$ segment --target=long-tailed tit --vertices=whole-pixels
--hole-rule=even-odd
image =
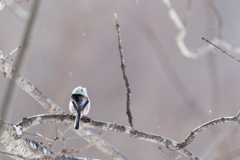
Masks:
[[[75,129],[79,129],[80,118],[88,114],[90,110],[90,100],[87,94],[87,91],[85,87],[81,86],[75,88],[72,93],[71,99],[69,105],[69,109],[71,113],[76,115],[75,123],[74,125]]]

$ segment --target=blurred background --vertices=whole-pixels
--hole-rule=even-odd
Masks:
[[[191,59],[183,56],[176,44],[175,38],[178,31],[169,16],[166,8],[161,0],[145,1],[141,0],[125,1],[113,1],[107,0],[95,1],[83,0],[79,1],[55,0],[48,1],[42,0],[32,35],[33,39],[29,41],[21,73],[60,107],[69,113],[68,106],[72,90],[78,86],[83,85],[87,88],[91,101],[91,110],[88,116],[93,119],[125,125],[129,125],[126,113],[126,90],[121,68],[114,14],[117,13],[121,31],[123,51],[127,74],[131,89],[131,107],[134,129],[163,136],[179,142],[183,140],[194,128],[208,121],[216,118],[236,115],[239,110],[239,98],[240,64],[216,49],[209,53],[197,59]],[[202,36],[210,40],[217,36],[219,25],[209,1],[171,0],[172,4],[181,20],[185,19],[189,7],[190,14],[186,24],[187,33],[185,42],[190,51],[194,51],[207,43],[201,39]],[[233,150],[240,152],[240,131],[236,124],[228,123],[212,127],[200,133],[187,148],[202,159],[213,159],[226,152],[227,153]],[[157,144],[132,138],[118,133],[110,132],[103,138],[130,159],[168,159],[177,157],[182,160],[189,159],[185,157],[180,157],[178,152],[171,151],[164,147],[160,150]],[[21,44],[27,22],[15,14],[10,7],[6,6],[0,13],[0,47],[4,56]],[[240,33],[239,9],[240,1],[234,0],[227,1],[220,0],[211,2],[218,10],[223,22],[223,39],[232,44],[240,47],[239,37]],[[6,120],[12,123],[17,123],[24,117],[48,113],[44,108],[18,86],[16,85],[11,105],[12,109]],[[44,124],[32,128],[26,132],[36,135],[36,132],[53,139],[56,135],[55,124]],[[74,156],[104,159],[111,159],[94,147],[92,147]],[[67,149],[78,149],[88,145],[82,138],[67,140]],[[2,73],[0,77],[0,92],[1,102],[6,91],[6,87],[10,80],[5,78]],[[31,12],[32,1],[25,3],[15,3],[27,12]],[[26,135],[26,137],[41,142],[47,147],[49,142],[42,138]],[[60,151],[62,146],[60,141],[53,148],[54,152]],[[77,136],[69,130],[64,136],[69,138]],[[57,124],[58,128],[63,132],[67,129],[63,124]],[[7,61],[15,58],[18,53],[14,53]],[[0,155],[5,160],[13,159],[4,155]],[[240,57],[237,53],[228,51],[236,57]],[[100,130],[90,129],[98,135]],[[229,159],[238,160],[238,156]]]

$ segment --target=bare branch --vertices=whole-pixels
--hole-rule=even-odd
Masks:
[[[214,47],[210,45],[206,45],[201,47],[197,50],[196,49],[196,53],[191,52],[187,47],[184,41],[186,34],[187,34],[186,29],[183,24],[175,10],[173,8],[170,0],[163,0],[163,2],[166,7],[168,11],[168,13],[171,19],[174,23],[176,27],[179,31],[178,35],[176,37],[176,42],[178,46],[178,47],[183,55],[188,58],[192,58],[194,59],[198,58],[211,51]],[[216,43],[219,41],[218,38],[214,38],[212,41],[215,43]]]
[[[67,113],[58,106],[50,99],[21,74],[17,73],[14,68],[11,68],[7,75],[9,78],[13,79],[14,74],[16,78],[14,80],[20,87],[30,95],[45,108],[48,112],[53,113],[65,114]],[[116,149],[109,144],[103,140],[102,139],[95,144],[96,147],[111,158],[121,160],[127,160],[128,158],[126,157]],[[74,132],[90,143],[94,143],[100,138],[86,128],[80,127],[78,131],[73,128],[73,123],[69,124],[64,124],[71,128]],[[5,68],[10,65],[7,63],[2,59],[0,59],[0,70],[3,72],[9,68]]]
[[[191,52],[186,45],[184,41],[185,38],[187,33],[186,29],[183,23],[180,19],[178,15],[172,6],[171,1],[169,0],[163,0],[163,2],[166,7],[168,11],[168,13],[171,19],[174,23],[176,27],[179,31],[178,35],[176,37],[176,42],[178,46],[178,47],[183,55],[188,58],[192,58],[195,59],[200,57],[208,53],[212,50],[214,49],[214,47],[210,45],[205,45],[196,50],[195,53]],[[223,22],[221,21],[221,17],[216,8],[211,4],[212,9],[216,16],[218,21],[219,27],[218,35],[210,41],[216,44],[220,45],[227,49],[236,53],[240,53],[240,49],[239,47],[235,47],[231,44],[227,42],[222,39],[222,26]]]
[[[44,146],[34,141],[23,137],[23,134],[21,126],[19,126],[13,125],[7,122],[0,119],[0,121],[2,128],[0,136],[0,146],[2,146],[0,149],[2,152],[6,152],[7,153],[21,156],[27,158],[42,158],[53,155],[53,153]]]
[[[126,115],[127,113],[129,123],[132,128],[133,126],[132,119],[133,119],[130,108],[130,100],[131,92],[130,87],[126,73],[125,69],[126,67],[124,63],[124,60],[122,52],[121,37],[120,29],[120,25],[118,23],[117,15],[115,12],[114,17],[115,15],[116,24],[116,28],[118,35],[118,46],[120,55],[121,63],[121,67],[123,74],[123,78],[125,81],[127,91],[126,95],[127,93],[127,99],[126,104],[127,108]]]
[[[47,147],[46,147],[40,143],[34,141],[30,139],[24,138],[24,134],[23,134],[21,126],[19,126],[13,125],[8,122],[4,121],[0,118],[0,123],[3,127],[2,131],[0,135],[0,146],[2,146],[0,149],[0,153],[5,154],[11,157],[18,159],[35,159],[33,160],[40,159],[49,159],[53,160],[51,157],[55,155],[52,151],[47,149]],[[54,160],[88,160],[92,160],[94,159],[86,158],[76,158],[71,156],[71,157],[60,154],[56,156],[55,156]]]
[[[207,42],[220,50],[224,53],[226,54],[235,60],[239,62],[240,62],[240,60],[236,58],[227,52],[216,45],[203,37],[202,36],[202,40],[206,41]]]
[[[240,119],[238,115],[231,117],[224,117],[216,119],[213,120],[203,124],[203,125],[200,126],[195,129],[190,133],[188,137],[184,139],[181,143],[181,145],[185,146],[190,143],[191,143],[191,141],[195,138],[198,133],[206,129],[211,126],[222,123],[231,122],[235,122],[239,123]]]
[[[107,131],[103,134],[101,135],[99,140],[94,143],[88,145],[76,151],[67,152],[65,153],[71,154],[75,153],[79,153],[85,150],[90,148],[91,147],[95,145],[95,143],[96,143],[101,139],[108,133],[109,133],[110,130]],[[116,126],[116,123],[114,123],[114,125],[111,129],[111,130],[115,128],[114,127]]]
[[[198,133],[208,128],[208,127],[222,123],[231,122],[236,122],[240,124],[240,111],[236,116],[230,117],[226,117],[215,119],[201,125],[195,129],[180,143],[177,142],[167,138],[149,133],[139,131],[127,126],[117,125],[112,123],[104,122],[93,120],[87,117],[82,118],[81,120],[82,126],[91,128],[100,129],[108,131],[109,130],[117,132],[128,135],[131,137],[155,143],[158,143],[166,147],[171,150],[177,151],[183,155],[191,159],[200,159],[186,149],[185,148],[188,144],[192,142]],[[38,124],[47,123],[51,122],[52,123],[56,123],[73,124],[74,120],[72,119],[71,115],[39,115],[27,118],[15,125],[20,126],[21,126],[23,131],[24,131]]]
[[[81,126],[98,129],[106,130],[106,131],[110,130],[124,134],[134,138],[160,144],[164,146],[165,146],[171,150],[175,150],[182,154],[183,155],[191,159],[201,159],[197,157],[197,156],[190,152],[186,149],[183,147],[185,147],[190,143],[183,143],[185,142],[179,143],[172,140],[161,136],[135,130],[131,127],[124,126],[120,125],[116,125],[112,123],[97,121],[91,119],[86,117],[85,117],[81,119]],[[31,117],[27,118],[24,118],[24,120],[18,123],[17,126],[22,126],[23,130],[24,131],[38,124],[47,123],[51,122],[52,123],[63,123],[67,125],[70,124],[72,125],[74,123],[74,119],[72,119],[71,115],[39,115]]]
[[[15,52],[20,49],[21,49],[21,48],[24,43],[26,43],[32,39],[34,37],[32,37],[27,40],[28,41],[23,42],[23,44],[22,44],[18,47],[14,49],[14,50],[9,52],[3,59],[5,60]]]

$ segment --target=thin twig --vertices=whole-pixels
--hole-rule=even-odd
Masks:
[[[114,129],[116,125],[116,121],[113,126],[110,128],[112,129],[110,129],[100,136],[98,140],[97,141],[82,148],[76,151],[67,152],[68,154],[79,153],[87,149],[88,149],[93,146],[107,134],[109,133],[109,131]]]
[[[62,138],[62,152],[66,152],[66,140],[64,136],[64,132],[63,134],[57,127],[56,130],[57,128],[57,132],[59,132]]]
[[[75,151],[71,150],[70,152],[66,152],[66,150],[62,150],[62,151],[55,154],[50,157],[48,157],[48,159],[51,159],[63,154],[63,153],[66,154],[74,154],[79,153],[85,150],[90,148],[100,141],[107,133],[109,133],[110,130],[113,130],[116,125],[116,121],[113,126],[106,131],[105,133],[100,136],[98,140],[90,144],[89,144],[86,146],[80,149]],[[41,160],[45,160],[46,158],[42,158]]]
[[[46,140],[54,142],[55,141],[57,140],[54,139],[45,137],[39,133],[37,131],[36,134]]]
[[[240,60],[236,58],[221,48],[211,42],[203,37],[202,36],[202,40],[203,40],[207,42],[220,50],[224,53],[232,58],[237,61],[240,62]]]
[[[129,123],[131,127],[133,127],[132,118],[133,120],[130,108],[130,100],[131,92],[130,87],[126,73],[125,69],[126,67],[124,63],[124,60],[122,52],[121,37],[120,29],[120,25],[118,23],[117,15],[115,12],[114,17],[115,15],[116,24],[116,28],[118,35],[118,45],[121,61],[121,67],[123,74],[123,78],[125,81],[127,91],[126,95],[127,93],[127,99],[126,104],[127,108],[126,115],[127,113]]]
[[[201,47],[194,52],[190,51],[184,41],[185,37],[186,37],[187,31],[183,23],[180,19],[177,13],[173,7],[172,6],[172,2],[169,0],[162,0],[167,9],[169,15],[171,19],[174,23],[179,32],[177,36],[176,37],[176,42],[178,46],[178,47],[183,55],[188,58],[192,58],[195,59],[200,57],[208,53],[214,49],[214,47],[210,45],[205,45]],[[220,45],[227,49],[236,53],[240,53],[240,47],[236,47],[226,41],[222,39],[221,34],[222,36],[222,26],[223,24],[221,20],[221,17],[216,8],[212,8],[215,15],[216,15],[219,26],[218,33],[218,35],[214,38],[211,41],[215,43],[216,44]]]
[[[190,58],[196,59],[208,53],[214,48],[210,45],[205,45],[201,47],[194,52],[191,51],[185,43],[185,40],[184,42],[187,32],[187,31],[184,25],[180,19],[177,13],[173,7],[172,6],[172,2],[169,0],[162,0],[167,9],[169,15],[171,20],[175,23],[174,24],[178,31],[178,35],[177,35],[175,40],[176,40],[177,45],[181,52],[185,57]],[[215,39],[211,40],[217,43],[219,42],[219,39],[217,38],[213,38]]]
[[[37,135],[25,132],[24,131],[24,136],[25,134],[30,135],[35,137],[39,137]]]
[[[3,59],[5,60],[15,52],[23,47],[21,46],[25,43],[26,43],[32,39],[34,37],[32,37],[27,40],[28,41],[23,42],[23,44],[22,44],[18,47],[14,49],[14,50],[9,52]]]
[[[39,133],[37,132],[36,132],[38,136],[39,136],[46,140],[51,141],[54,143],[50,145],[50,150],[52,150],[52,149],[57,142],[59,141],[59,139],[56,135],[56,139],[55,137],[54,139],[45,137]]]

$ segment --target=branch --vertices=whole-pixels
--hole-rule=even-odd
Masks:
[[[118,23],[117,15],[115,12],[114,17],[115,15],[116,24],[116,28],[118,36],[118,46],[120,55],[121,63],[121,67],[123,74],[123,78],[125,81],[125,83],[127,91],[127,99],[126,104],[127,108],[126,115],[127,113],[129,123],[132,128],[133,126],[132,119],[133,119],[130,108],[130,100],[131,92],[130,87],[126,73],[125,69],[126,67],[124,63],[124,60],[122,52],[121,37],[120,29],[120,25]]]
[[[171,149],[172,149],[176,148],[177,142],[174,141],[161,136],[156,135],[138,131],[133,129],[132,127],[123,126],[121,125],[117,125],[113,123],[110,123],[92,120],[92,119],[86,117],[81,119],[81,126],[92,128],[100,129],[108,131],[108,130],[117,132],[125,134],[130,136],[131,137],[136,138],[141,140],[145,140],[151,142],[158,143],[162,145],[166,146]],[[31,117],[27,118],[24,118],[24,120],[16,124],[17,126],[21,126],[23,131],[24,131],[36,125],[46,123],[63,123],[66,125],[71,124],[72,127],[74,122],[74,118],[70,115],[38,115],[36,116]],[[194,160],[200,160],[199,158],[190,152],[186,149],[179,149],[178,152],[187,157]]]
[[[214,49],[214,47],[210,45],[207,45],[203,46],[196,51],[196,53],[191,52],[187,47],[184,41],[186,34],[186,29],[183,24],[175,10],[174,10],[170,1],[171,0],[163,0],[163,2],[166,7],[168,11],[168,13],[171,19],[174,23],[179,32],[177,36],[176,37],[176,42],[181,52],[185,57],[190,58],[196,59],[200,57]],[[216,43],[219,41],[218,38],[215,38],[211,41],[213,41]]]
[[[200,159],[186,149],[184,148],[191,143],[199,132],[201,132],[211,126],[216,125],[221,123],[232,122],[236,122],[240,124],[240,111],[236,116],[230,117],[224,117],[212,120],[199,126],[190,133],[188,137],[187,137],[180,143],[177,142],[167,138],[149,133],[143,132],[133,129],[133,128],[121,125],[117,125],[114,123],[103,122],[99,121],[93,120],[87,117],[82,118],[81,121],[81,126],[109,131],[119,132],[120,133],[125,134],[133,138],[134,138],[151,142],[160,144],[166,147],[171,150],[177,151],[183,155],[191,159]],[[26,118],[25,118],[20,122],[15,125],[19,127],[22,127],[23,132],[30,128],[36,125],[46,123],[63,123],[67,125],[70,124],[74,123],[74,118],[70,115],[66,114],[68,115],[37,115],[32,117]]]
[[[55,154],[50,150],[49,150],[43,145],[30,139],[24,138],[24,135],[22,131],[22,127],[11,124],[9,122],[3,121],[0,117],[0,123],[3,127],[2,131],[0,135],[0,153],[5,154],[15,159],[50,159],[47,157],[51,157]],[[94,159],[86,158],[81,158],[71,157],[63,155],[59,155],[54,158],[54,160],[92,160]]]
[[[213,46],[220,50],[224,53],[232,58],[237,61],[240,62],[240,60],[236,58],[221,48],[216,45],[210,41],[206,39],[203,37],[202,36],[202,40],[203,40],[207,42]]]
[[[190,51],[189,50],[184,41],[185,37],[187,33],[186,28],[185,28],[183,23],[180,19],[178,15],[172,6],[171,1],[169,0],[163,0],[163,2],[168,11],[168,13],[171,19],[174,23],[176,27],[179,31],[178,35],[176,37],[176,42],[181,52],[185,57],[190,58],[196,59],[208,53],[212,50],[214,49],[214,47],[210,45],[205,45],[196,50],[195,53],[194,53]],[[219,33],[223,31],[221,30],[222,26],[222,23],[219,18],[220,15],[218,13],[216,9],[212,4],[212,8],[217,17],[218,23],[220,24],[219,28],[220,28],[217,36],[211,40],[213,43],[218,44],[226,48],[227,49],[236,53],[240,53],[240,49],[239,47],[235,47],[231,44],[223,40],[221,36],[222,34],[223,33]]]
[[[216,119],[213,120],[203,124],[203,125],[200,126],[193,130],[188,137],[184,139],[181,143],[181,146],[182,144],[184,148],[185,144],[187,144],[191,143],[191,142],[195,137],[198,133],[206,129],[211,126],[222,123],[231,122],[236,122],[240,124],[240,111],[236,116],[230,117],[224,117]]]
[[[3,153],[4,152],[11,154],[11,156],[15,155],[17,156],[21,156],[27,158],[42,158],[53,155],[53,152],[48,150],[46,147],[34,141],[23,137],[23,134],[21,126],[19,126],[13,125],[7,122],[0,119],[0,121],[2,128],[0,136],[0,149]]]
[[[15,74],[15,79],[13,79],[20,87],[30,95],[38,102],[48,111],[51,113],[54,113],[65,114],[67,113],[58,106],[50,99],[36,87],[28,80],[21,74],[17,73],[14,68],[10,68],[9,64],[4,61],[6,60],[0,59],[0,69],[2,72],[7,71],[6,76],[12,79],[14,74]],[[113,159],[125,160],[129,158],[126,157],[121,153],[109,144],[103,140],[98,141],[99,139],[100,138],[86,128],[80,127],[78,131],[73,128],[73,123],[66,125],[69,127],[77,134],[90,143],[95,143],[97,140],[98,142],[95,146],[104,153]],[[86,136],[88,135],[93,135],[91,136]]]

